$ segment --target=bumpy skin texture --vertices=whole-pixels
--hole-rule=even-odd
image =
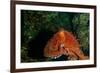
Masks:
[[[44,56],[47,57],[54,58],[55,59],[61,56],[62,55],[66,55],[64,56],[68,57],[69,60],[78,60],[76,59],[82,60],[86,59],[86,58],[83,53],[80,49],[80,46],[78,42],[74,36],[69,32],[64,30],[61,30],[59,31],[55,34],[54,35],[47,43],[47,44],[44,49]]]

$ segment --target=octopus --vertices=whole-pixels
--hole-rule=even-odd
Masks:
[[[78,41],[74,35],[70,32],[63,29],[60,30],[55,34],[53,36],[49,41],[48,39],[46,46],[44,48],[44,56],[47,57],[54,59],[56,59],[63,55],[65,55],[67,59],[68,57],[68,60],[82,60],[86,59],[86,57],[80,48],[79,42]]]

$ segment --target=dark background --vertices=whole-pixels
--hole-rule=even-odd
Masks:
[[[61,58],[55,59],[45,58],[43,55],[43,50],[47,42],[60,28],[64,28],[64,29],[69,31],[72,32],[74,36],[76,36],[77,39],[80,44],[81,48],[81,49],[87,57],[88,55],[89,57],[89,13],[80,13],[58,12],[39,11],[25,10],[21,10],[21,62],[34,62],[51,61],[60,61],[67,60],[67,57],[63,56],[59,57]]]

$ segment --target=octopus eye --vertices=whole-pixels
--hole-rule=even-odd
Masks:
[[[61,44],[60,47],[63,48],[64,48],[64,44]]]

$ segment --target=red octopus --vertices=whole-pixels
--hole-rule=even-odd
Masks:
[[[69,60],[78,60],[76,59],[81,60],[82,60],[86,59],[85,55],[83,53],[80,48],[80,46],[77,40],[72,34],[72,33],[69,32],[63,29],[62,29],[55,34],[54,35],[47,43],[47,44],[44,49],[44,55],[45,57],[49,57],[54,59],[58,58],[63,55],[65,55],[68,59]]]

